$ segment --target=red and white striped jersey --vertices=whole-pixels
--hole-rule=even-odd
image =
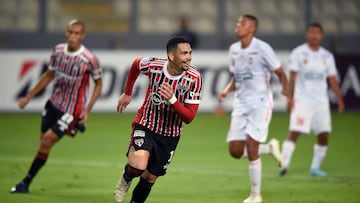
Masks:
[[[167,70],[168,60],[164,59],[149,57],[144,57],[139,60],[138,67],[141,73],[145,75],[149,78],[149,84],[144,102],[138,111],[135,121],[136,122],[146,127],[156,133],[165,136],[171,136],[175,137],[180,135],[183,127],[183,122],[175,111],[173,106],[171,105],[160,96],[159,90],[161,83],[168,83],[173,87],[176,98],[182,104],[200,104],[202,81],[200,73],[192,67],[182,73],[181,75],[175,76],[170,75]]]
[[[79,115],[85,106],[89,93],[90,82],[89,81],[90,75],[95,80],[102,78],[102,69],[95,55],[83,46],[76,52],[68,52],[66,43],[63,44],[58,44],[53,50],[50,61],[48,65],[49,69],[55,71],[54,86],[53,92],[50,98],[50,102],[57,108],[62,111],[74,115]]]

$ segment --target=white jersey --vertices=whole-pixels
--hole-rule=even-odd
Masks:
[[[234,105],[241,105],[252,101],[259,98],[263,99],[267,99],[272,106],[272,92],[270,86],[270,78],[273,71],[281,66],[280,62],[270,45],[265,42],[254,37],[250,44],[247,48],[241,48],[241,41],[232,44],[229,49],[230,64],[229,68],[234,77],[236,85],[235,96],[234,101]]]
[[[289,68],[292,71],[297,71],[297,77],[295,82],[294,97],[295,100],[318,101],[328,101],[327,88],[328,90],[327,81],[328,76],[336,76],[336,72],[335,61],[333,56],[330,52],[325,49],[321,47],[318,51],[314,51],[309,48],[307,44],[302,44],[294,49],[290,55]]]

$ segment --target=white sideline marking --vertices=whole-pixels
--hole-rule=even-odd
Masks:
[[[189,167],[174,166],[174,167],[169,168],[170,172],[179,173],[189,174],[208,175],[231,176],[232,177],[247,177],[249,173],[244,173],[244,174],[233,171],[229,171],[228,169],[220,168],[201,168],[198,166],[195,167],[197,168]],[[280,177],[276,175],[278,174],[272,175],[266,174],[262,174],[262,177],[269,178],[276,178],[281,179],[294,180],[311,181],[318,180],[326,182],[353,183],[360,183],[360,177],[337,177],[331,176],[323,178],[312,177],[308,176],[302,176],[296,175],[298,176],[291,175],[284,177]],[[70,165],[84,167],[107,168],[122,168],[125,163],[120,162],[116,164],[112,163],[96,161],[74,160],[66,160],[50,158],[49,162],[50,164],[61,165]],[[0,162],[9,162],[14,163],[18,162],[23,163],[30,163],[33,158],[29,157],[10,157],[0,156]],[[223,172],[226,171],[226,173]]]

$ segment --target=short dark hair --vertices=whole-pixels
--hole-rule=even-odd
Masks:
[[[83,21],[76,19],[72,19],[74,20],[69,21],[67,28],[68,31],[70,25],[75,25],[73,24],[80,25],[81,25],[83,29],[84,34],[85,32],[85,23]]]
[[[190,42],[186,39],[183,37],[179,36],[175,36],[171,38],[170,38],[167,43],[166,46],[167,53],[168,52],[172,51],[177,48],[178,44],[182,43],[186,43],[190,44]]]
[[[246,15],[241,16],[247,18],[254,22],[255,24],[255,26],[256,30],[257,30],[259,22],[258,21],[257,17],[253,16],[255,15],[248,14],[244,14]]]
[[[318,28],[322,31],[320,32],[323,32],[323,28],[321,24],[317,22],[313,22],[309,24],[308,25],[306,28],[306,32],[307,30],[308,32],[309,28],[316,27],[314,28]]]

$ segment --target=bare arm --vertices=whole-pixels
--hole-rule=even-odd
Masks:
[[[55,71],[51,70],[47,70],[41,77],[34,87],[31,89],[25,97],[19,99],[18,101],[18,105],[20,109],[24,109],[27,104],[31,99],[34,96],[42,90],[54,79],[55,75]]]
[[[96,101],[99,97],[101,93],[102,85],[102,80],[100,79],[94,81],[95,83],[95,87],[94,87],[92,95],[90,100],[88,104],[85,109],[84,109],[80,115],[81,120],[80,123],[85,123],[87,122],[89,113],[91,110]]]
[[[282,88],[282,94],[286,97],[290,96],[289,95],[288,85],[288,81],[286,76],[284,72],[280,66],[279,68],[275,69],[275,73],[278,77],[280,81]]]
[[[234,91],[236,87],[235,84],[235,80],[233,75],[232,74],[230,81],[226,87],[225,86],[224,90],[219,93],[218,98],[218,100],[221,104],[223,101],[227,96],[230,92]]]
[[[289,94],[287,107],[288,111],[292,111],[291,110],[294,106],[294,98],[293,100],[295,86],[295,82],[297,78],[297,72],[295,71],[291,71],[290,73],[289,90]]]
[[[329,76],[328,79],[331,89],[333,90],[337,98],[338,106],[338,111],[340,112],[344,112],[345,108],[345,106],[341,92],[340,88],[336,80],[336,77],[334,76]]]

